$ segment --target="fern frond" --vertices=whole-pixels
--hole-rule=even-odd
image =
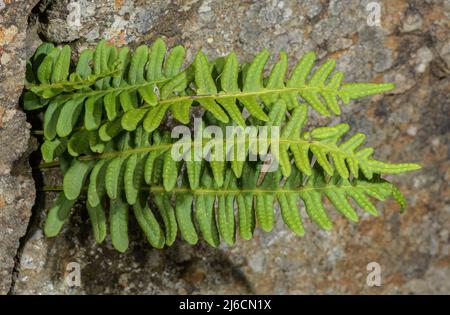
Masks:
[[[221,188],[224,183],[224,172],[229,164],[236,177],[241,178],[243,165],[249,161],[251,151],[245,153],[241,160],[237,152],[233,150],[240,145],[247,149],[253,142],[256,146],[255,152],[265,156],[270,152],[274,155],[280,166],[281,173],[287,177],[292,173],[292,161],[298,170],[309,176],[313,172],[312,159],[316,158],[316,163],[330,176],[336,175],[347,180],[351,175],[357,179],[362,174],[370,180],[374,174],[395,174],[420,169],[420,165],[412,163],[401,163],[397,164],[387,163],[372,159],[373,149],[368,147],[357,150],[364,143],[365,135],[361,133],[357,133],[342,143],[338,143],[342,137],[349,129],[348,124],[341,124],[331,127],[320,127],[304,133],[302,129],[306,115],[306,107],[302,106],[295,109],[292,116],[282,129],[280,138],[268,139],[268,146],[263,146],[250,135],[246,134],[244,138],[218,139],[203,138],[200,143],[192,139],[186,142],[179,142],[167,133],[161,138],[158,131],[153,133],[154,140],[150,141],[149,133],[139,127],[135,133],[122,133],[122,137],[134,137],[134,143],[123,149],[110,149],[102,154],[80,156],[77,164],[83,161],[87,165],[94,160],[108,160],[111,176],[106,175],[105,179],[109,179],[114,176],[114,185],[109,192],[110,198],[115,198],[119,185],[124,185],[127,199],[131,205],[135,202],[138,188],[143,181],[150,185],[154,182],[152,177],[156,162],[160,158],[162,165],[162,178],[165,189],[170,192],[175,186],[183,164],[185,165],[191,189],[198,186],[201,168],[209,167],[212,173],[216,185]],[[194,150],[201,154],[207,152],[206,148],[210,148],[211,159],[205,161],[203,155],[194,160]],[[173,154],[184,148],[184,161],[176,162],[173,158]],[[117,184],[120,166],[125,168],[125,181]],[[215,147],[223,147],[222,156],[215,156]],[[270,115],[270,122],[277,123],[282,119]],[[227,163],[226,155],[232,160]]]
[[[58,130],[54,130],[53,124],[44,124],[44,130],[51,129],[45,133],[46,139],[51,140],[56,136],[65,137],[71,134],[75,124],[88,131],[97,130],[104,124],[103,120],[112,121],[122,117],[123,113],[144,105],[153,107],[158,101],[157,90],[164,87],[165,83],[171,83],[164,90],[167,98],[171,93],[180,92],[180,76],[175,83],[169,79],[176,77],[184,61],[185,52],[183,47],[178,46],[173,49],[165,59],[166,51],[164,42],[157,40],[150,48],[144,45],[137,48],[132,56],[127,47],[118,49],[102,40],[94,51],[86,50],[81,53],[74,72],[69,75],[68,71],[70,66],[70,49],[67,45],[61,50],[57,48],[47,49],[38,49],[39,55],[47,53],[42,62],[34,66],[37,70],[39,80],[27,84],[30,93],[26,94],[26,108],[31,110],[50,105],[45,114],[48,121],[61,126]],[[66,125],[69,115],[71,122],[66,128],[61,127]],[[187,83],[182,89],[186,89]],[[82,113],[84,108],[84,118]]]
[[[309,60],[308,65],[315,60],[314,54],[308,54],[302,59],[294,70],[290,79],[285,83],[285,75],[287,68],[287,60],[284,53],[280,55],[280,60],[273,67],[269,77],[263,78],[263,71],[270,54],[266,50],[258,54],[246,70],[246,75],[242,88],[238,86],[239,72],[239,66],[235,54],[230,54],[225,60],[222,72],[218,74],[220,81],[220,87],[216,84],[210,70],[210,64],[205,56],[199,51],[193,64],[194,68],[195,95],[175,96],[160,100],[156,106],[159,110],[145,106],[125,114],[123,128],[130,131],[136,128],[145,115],[149,117],[158,116],[157,123],[144,125],[148,133],[157,128],[164,115],[169,109],[179,105],[187,112],[190,106],[197,103],[213,114],[215,118],[224,123],[228,122],[230,118],[239,125],[245,125],[241,112],[244,108],[254,117],[262,121],[268,121],[268,111],[275,102],[280,98],[285,101],[289,110],[299,106],[298,95],[305,102],[323,115],[329,116],[329,109],[336,114],[341,114],[338,97],[348,104],[350,100],[388,91],[393,88],[393,84],[388,83],[384,84],[369,83],[341,84],[343,77],[342,72],[337,72],[329,79],[330,74],[336,65],[334,61],[327,62],[314,72],[309,80],[306,80],[312,68],[307,67],[305,60]],[[184,78],[183,87],[186,88],[192,78],[187,74],[179,74]]]
[[[96,242],[101,244],[104,240],[106,236],[107,232],[106,219],[105,212],[102,205],[98,204],[97,206],[93,207],[88,203],[87,202],[86,207],[91,223],[94,237]]]
[[[65,171],[63,200],[67,200],[66,204],[78,198],[83,187],[87,187],[87,205],[93,225],[96,241],[103,239],[104,230],[102,206],[104,198],[114,200],[119,209],[110,219],[115,225],[111,227],[111,233],[117,233],[113,244],[122,252],[126,246],[125,227],[128,212],[125,208],[132,206],[149,241],[154,246],[160,248],[164,242],[169,246],[175,239],[178,225],[184,239],[193,244],[199,240],[194,226],[197,224],[206,242],[217,247],[221,238],[230,245],[235,241],[235,231],[234,204],[238,205],[239,230],[243,239],[251,239],[256,221],[263,231],[271,231],[275,222],[273,203],[278,200],[282,218],[295,233],[303,236],[304,230],[296,205],[299,197],[305,203],[307,215],[324,229],[331,229],[331,223],[322,205],[322,200],[325,196],[344,216],[353,221],[357,220],[356,212],[348,200],[349,196],[364,210],[374,215],[378,212],[367,196],[371,196],[381,200],[392,194],[404,208],[404,199],[394,186],[380,180],[377,172],[383,164],[376,160],[353,161],[359,152],[350,151],[353,155],[344,157],[357,166],[366,163],[368,169],[374,165],[379,168],[360,174],[356,171],[352,180],[342,176],[342,169],[327,180],[324,175],[328,172],[324,164],[331,168],[327,155],[337,151],[347,152],[344,148],[355,148],[362,143],[351,138],[339,146],[335,142],[349,129],[339,126],[316,128],[297,139],[280,139],[280,146],[288,149],[316,146],[311,152],[317,157],[317,163],[312,166],[308,156],[309,173],[304,173],[304,166],[294,168],[282,179],[285,167],[273,173],[264,173],[263,183],[257,183],[261,175],[259,168],[251,167],[252,162],[242,161],[243,172],[236,176],[232,167],[226,167],[227,161],[184,161],[184,167],[172,158],[173,139],[166,133],[155,132],[152,137],[141,127],[133,133],[122,133],[116,147],[108,147],[103,154],[95,156],[82,156],[73,160],[71,166]],[[165,236],[145,203],[145,191],[152,192],[165,227]],[[298,111],[294,111],[293,117],[285,126],[282,133],[292,134],[299,128]],[[419,167],[411,164],[382,168],[395,172]],[[194,203],[196,212],[191,213],[184,208]],[[174,196],[178,199],[174,207],[171,202]],[[61,222],[48,225],[60,228]],[[193,154],[192,147],[188,154]],[[68,216],[67,208],[64,213]]]
[[[394,197],[402,204],[396,189],[391,183],[377,178],[348,180],[337,177],[326,180],[321,170],[314,169],[312,175],[305,179],[298,170],[294,170],[290,178],[283,178],[281,172],[266,173],[261,183],[257,184],[255,179],[261,175],[259,165],[255,168],[246,163],[244,170],[245,175],[240,179],[236,178],[231,170],[226,171],[225,187],[220,188],[214,187],[212,175],[206,168],[201,173],[202,183],[197,189],[192,189],[184,184],[168,192],[161,183],[147,187],[141,187],[138,202],[134,204],[133,209],[139,223],[151,245],[161,249],[164,243],[170,247],[176,237],[179,228],[182,238],[194,245],[198,240],[198,233],[201,233],[206,242],[215,247],[219,245],[221,238],[228,244],[234,244],[237,229],[243,239],[248,239],[252,237],[256,222],[265,231],[272,231],[275,220],[275,209],[280,209],[283,222],[296,234],[301,236],[305,233],[301,211],[304,207],[303,219],[306,216],[321,228],[327,230],[332,229],[332,223],[324,206],[324,200],[328,199],[336,210],[351,221],[358,221],[358,216],[354,207],[350,202],[351,199],[362,209],[372,215],[379,215],[371,198],[383,201],[388,197]],[[125,251],[128,244],[127,228],[128,206],[123,198],[119,196],[110,202],[110,231],[114,246],[120,251]],[[94,232],[97,240],[102,240],[105,231],[103,210],[100,206],[95,216]],[[149,193],[154,197],[156,208],[163,220],[163,229],[159,224],[145,201]],[[49,215],[46,224],[46,231],[60,230],[61,217]],[[67,205],[58,201],[54,209],[67,213]],[[62,192],[60,199],[65,199]],[[235,208],[238,214],[235,218]],[[61,218],[67,219],[67,214]]]
[[[88,88],[104,78],[115,75],[119,72],[119,63],[117,62],[105,67],[102,71],[97,71],[93,75],[90,64],[94,55],[92,50],[88,49],[84,50],[80,55],[74,72],[70,73],[71,59],[71,50],[69,46],[65,45],[62,49],[56,48],[51,44],[47,43],[43,43],[36,51],[32,59],[32,67],[28,72],[29,76],[33,77],[33,80],[27,81],[26,87],[34,93],[46,99],[54,97],[62,93],[71,92]],[[102,41],[99,45],[105,45]]]
[[[316,128],[308,132],[303,132],[302,129],[305,118],[306,107],[300,106],[294,110],[290,120],[286,124],[282,131],[281,138],[280,151],[289,150],[293,157],[295,164],[305,175],[311,175],[311,160],[313,156],[328,175],[332,176],[337,171],[338,175],[347,180],[351,174],[354,178],[358,178],[361,171],[367,179],[371,179],[374,174],[396,174],[420,169],[420,165],[412,163],[401,163],[397,164],[387,163],[372,159],[373,148],[368,147],[358,150],[360,146],[364,143],[366,136],[362,133],[356,133],[343,142],[339,143],[341,138],[349,131],[349,125],[344,123],[329,127],[322,127]],[[290,160],[284,162],[280,159],[283,175],[288,176],[289,174]]]
[[[64,192],[61,192],[58,197],[54,205],[48,212],[48,213],[44,228],[44,232],[46,236],[51,237],[58,235],[61,229],[66,221],[69,217],[73,206],[76,200],[70,200],[66,198]]]
[[[316,58],[313,52],[308,53],[300,59],[288,79],[286,75],[288,66],[286,53],[281,52],[279,60],[272,68],[268,76],[264,76],[264,69],[270,56],[267,50],[260,52],[247,67],[240,66],[235,53],[229,54],[224,60],[220,59],[210,62],[204,54],[199,51],[193,63],[184,70],[181,70],[185,54],[184,48],[180,46],[174,47],[166,58],[166,46],[161,39],[155,41],[150,48],[144,45],[138,47],[132,55],[126,47],[118,49],[102,40],[94,51],[86,50],[81,52],[75,71],[69,74],[70,60],[70,48],[66,45],[62,50],[45,46],[39,51],[39,56],[46,53],[44,60],[31,68],[37,68],[38,82],[28,85],[28,89],[35,94],[27,94],[25,105],[29,110],[47,106],[48,120],[56,123],[61,120],[60,125],[65,125],[67,115],[71,115],[71,122],[68,128],[60,128],[55,132],[52,124],[45,124],[43,129],[52,129],[44,134],[49,141],[56,136],[64,137],[72,133],[75,125],[90,131],[105,128],[112,124],[119,125],[118,119],[123,129],[130,131],[134,130],[142,123],[148,133],[158,128],[167,112],[172,112],[175,118],[183,123],[188,123],[190,106],[199,105],[209,111],[221,122],[232,121],[240,125],[245,125],[241,112],[245,108],[252,116],[261,121],[267,121],[269,108],[280,98],[284,100],[289,111],[299,105],[299,97],[307,104],[323,115],[329,115],[331,111],[336,114],[340,114],[339,98],[347,104],[350,100],[384,92],[394,88],[393,83],[341,83],[344,75],[340,72],[332,73],[335,67],[335,61],[329,60],[313,71]],[[244,78],[241,86],[239,82],[240,76]],[[84,118],[80,112],[84,106]]]
[[[45,162],[59,166],[64,175],[63,186],[54,188],[62,191],[48,214],[44,229],[46,236],[56,236],[69,217],[74,204],[82,194],[86,194],[86,205],[96,243],[103,242],[109,229],[112,245],[122,253],[129,247],[128,228],[129,214],[133,214],[150,244],[157,249],[172,245],[179,233],[188,244],[197,244],[200,234],[206,242],[215,247],[222,241],[233,245],[238,231],[242,239],[251,239],[256,226],[268,232],[273,229],[278,208],[284,222],[297,236],[305,233],[303,219],[307,217],[322,229],[331,230],[332,224],[324,205],[325,198],[340,213],[351,221],[358,221],[355,205],[372,215],[377,215],[378,211],[371,199],[383,200],[391,196],[405,209],[406,201],[396,186],[382,179],[380,174],[394,174],[420,169],[415,163],[391,164],[372,159],[373,148],[363,146],[366,135],[357,133],[342,141],[350,127],[346,124],[304,130],[309,107],[326,116],[341,113],[341,101],[346,104],[351,100],[387,91],[395,87],[389,83],[342,83],[345,74],[335,70],[336,62],[330,59],[315,68],[316,58],[314,52],[307,53],[299,60],[288,77],[288,58],[284,51],[266,74],[266,66],[271,54],[266,50],[260,51],[250,63],[240,63],[234,52],[211,61],[202,51],[197,53],[192,63],[183,68],[186,50],[180,45],[167,52],[166,44],[159,38],[151,46],[141,45],[133,53],[127,47],[117,48],[103,40],[93,49],[82,50],[75,65],[71,63],[71,47],[56,48],[51,44],[42,44],[27,63],[26,90],[22,99],[26,110],[44,109],[42,156]],[[194,105],[204,110],[202,128],[217,127],[225,134],[225,124],[244,129],[244,137],[215,138],[207,134],[200,135],[200,145],[197,138],[178,141],[159,129],[168,112],[182,124],[190,124],[190,110]],[[274,172],[262,171],[267,156],[272,156],[280,167]],[[245,134],[246,127],[261,127],[251,134]],[[279,129],[262,127],[280,127],[280,137],[271,138]],[[260,136],[265,137],[267,143],[256,141]],[[243,112],[248,112],[249,118],[244,118]]]

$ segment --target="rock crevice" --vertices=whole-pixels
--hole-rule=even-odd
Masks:
[[[35,198],[35,187],[27,157],[30,152],[30,126],[27,122],[26,115],[19,108],[19,99],[23,88],[25,72],[25,63],[28,44],[26,40],[27,36],[28,14],[37,2],[36,0],[21,1],[7,2],[1,7],[0,34],[0,146],[1,150],[0,161],[0,294],[6,294],[10,291],[15,260],[19,246],[20,238],[25,235]]]

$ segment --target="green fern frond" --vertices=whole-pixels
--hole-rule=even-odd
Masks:
[[[47,121],[65,125],[69,116],[72,122],[66,129],[53,131],[53,125],[44,124],[44,129],[52,129],[45,133],[47,139],[51,141],[55,136],[64,137],[71,133],[74,126],[77,122],[80,127],[89,130],[98,130],[104,118],[111,122],[125,112],[146,104],[146,106],[155,106],[158,101],[156,90],[163,87],[164,83],[171,83],[171,87],[167,86],[164,90],[164,94],[178,92],[179,82],[174,86],[170,78],[176,77],[184,61],[185,52],[183,47],[178,46],[171,50],[166,59],[165,43],[158,39],[151,47],[141,46],[131,55],[128,48],[124,47],[119,50],[103,41],[98,44],[95,51],[85,50],[81,53],[74,72],[69,74],[70,60],[70,47],[65,45],[63,49],[54,48],[50,50],[38,49],[39,55],[47,53],[43,61],[36,65],[38,75],[35,82],[28,82],[27,87],[29,91],[26,95],[26,108],[31,110],[46,106],[50,109],[46,111]],[[84,108],[84,117],[81,115]]]
[[[117,175],[116,164],[125,168],[125,179],[124,183],[127,200],[136,200],[136,192],[143,178],[149,186],[152,182],[152,173],[158,157],[162,160],[162,172],[163,184],[168,192],[175,187],[183,163],[187,169],[190,188],[197,188],[199,180],[201,168],[207,166],[211,169],[215,183],[220,188],[224,182],[224,171],[230,163],[236,177],[241,177],[243,165],[248,161],[250,152],[245,152],[243,159],[239,160],[237,151],[230,152],[236,147],[242,145],[248,149],[253,139],[248,135],[240,139],[214,139],[204,138],[201,144],[192,139],[187,142],[180,142],[176,139],[171,139],[169,134],[165,133],[161,140],[158,132],[153,133],[156,141],[150,141],[149,134],[141,128],[137,128],[136,133],[122,133],[122,136],[134,137],[134,144],[122,149],[110,149],[102,154],[80,156],[78,162],[74,164],[75,169],[80,162],[88,164],[95,160],[105,160],[115,167],[109,166],[111,177],[106,172],[106,180]],[[293,161],[297,169],[306,175],[311,175],[313,157],[328,176],[336,175],[347,180],[351,175],[357,179],[360,175],[360,170],[366,178],[371,179],[374,174],[395,174],[420,169],[419,164],[409,163],[394,164],[382,162],[371,158],[374,149],[368,147],[355,151],[364,143],[365,135],[361,133],[357,133],[344,142],[338,144],[339,139],[349,130],[348,124],[341,124],[331,127],[320,127],[307,132],[302,132],[302,117],[306,111],[300,106],[283,128],[279,139],[272,139],[268,146],[260,147],[260,142],[255,141],[256,147],[255,151],[265,156],[271,151],[280,165],[281,173],[286,177],[290,176],[292,169],[291,165]],[[205,147],[210,144],[224,148],[222,157],[218,159],[213,158],[209,161],[194,160],[194,146],[198,146],[197,150],[201,153],[205,152]],[[185,160],[178,162],[174,160],[172,154],[180,149],[185,149]],[[89,139],[85,137],[83,146],[88,146]],[[230,157],[231,161],[227,163],[225,156]],[[112,194],[110,198],[115,198],[116,194]],[[114,177],[114,184],[119,179]],[[116,186],[113,191],[118,191]],[[214,150],[210,153],[214,156]]]
[[[198,53],[193,63],[182,71],[185,54],[184,48],[180,46],[173,48],[166,58],[166,46],[161,39],[155,41],[150,48],[144,45],[138,47],[132,55],[126,47],[118,49],[102,40],[94,51],[86,50],[81,53],[74,72],[69,74],[70,64],[70,49],[67,45],[62,49],[50,48],[45,44],[39,51],[39,56],[46,54],[44,60],[31,68],[37,68],[37,82],[28,85],[28,91],[25,104],[29,110],[49,106],[46,112],[47,120],[53,124],[44,124],[46,138],[51,141],[55,136],[64,137],[72,133],[75,125],[90,131],[108,127],[112,124],[119,125],[119,119],[124,130],[133,131],[141,122],[148,132],[155,130],[161,123],[167,112],[172,112],[175,118],[183,123],[189,122],[189,110],[192,105],[199,105],[212,113],[219,121],[226,122],[230,119],[240,125],[245,125],[241,112],[245,108],[254,117],[262,121],[268,121],[268,110],[280,98],[286,102],[287,109],[291,110],[299,105],[298,97],[323,115],[329,115],[329,110],[336,114],[340,114],[339,98],[347,104],[350,100],[384,92],[394,88],[393,83],[341,83],[344,75],[340,72],[332,73],[335,67],[335,60],[327,61],[316,70],[312,71],[316,58],[313,52],[307,53],[294,68],[289,78],[286,75],[288,66],[286,53],[281,52],[279,61],[273,66],[268,77],[264,76],[264,69],[270,56],[267,50],[261,51],[245,69],[245,77],[241,86],[238,82],[243,70],[233,52],[224,59],[223,65],[219,67],[217,62],[209,62],[204,54]],[[71,122],[68,127],[54,129],[54,124],[65,125],[70,114]],[[211,64],[215,71],[215,79],[211,71]],[[43,57],[31,59],[39,61]],[[84,118],[81,112],[84,107]]]
[[[328,107],[336,114],[340,114],[340,107],[338,103],[338,97],[346,103],[354,99],[384,92],[394,88],[393,84],[386,83],[382,84],[370,83],[341,84],[343,74],[338,72],[325,84],[335,66],[334,62],[326,63],[313,73],[310,80],[306,81],[298,78],[301,74],[295,68],[291,79],[284,83],[287,64],[281,59],[273,68],[271,73],[267,79],[263,78],[263,69],[270,55],[266,50],[257,55],[246,71],[246,78],[241,89],[238,84],[239,72],[239,66],[235,54],[231,54],[226,58],[222,73],[218,75],[220,79],[220,87],[212,76],[207,58],[199,51],[193,64],[194,68],[195,95],[175,96],[160,100],[158,104],[159,110],[145,106],[126,113],[122,121],[123,128],[130,131],[134,130],[146,115],[150,117],[158,116],[157,122],[152,124],[144,122],[144,126],[148,132],[155,130],[168,110],[177,106],[182,106],[187,113],[190,106],[197,103],[211,113],[221,122],[226,123],[231,119],[238,124],[244,126],[245,124],[241,113],[244,108],[254,117],[262,121],[268,121],[268,112],[272,105],[280,98],[285,101],[289,110],[299,106],[298,97],[323,115],[329,115]],[[185,88],[189,85],[191,77],[187,74],[179,74],[184,80],[183,84]],[[312,56],[307,54],[299,63],[300,67],[304,63],[303,59]],[[308,77],[309,71],[306,67],[301,67]],[[267,80],[267,85],[262,84]],[[186,119],[181,122],[186,123]]]
[[[354,207],[350,202],[351,198],[362,209],[372,215],[378,216],[378,212],[370,197],[382,201],[389,197],[399,198],[395,194],[396,189],[391,183],[378,179],[354,179],[350,181],[335,176],[327,181],[321,170],[314,170],[311,176],[305,179],[297,170],[287,179],[282,177],[281,172],[266,173],[261,183],[256,186],[255,177],[260,176],[259,169],[246,164],[243,178],[238,180],[229,169],[226,173],[225,186],[221,188],[214,187],[212,175],[206,168],[201,174],[202,182],[199,188],[192,189],[183,184],[168,193],[163,185],[153,185],[147,188],[141,187],[138,202],[133,205],[133,210],[142,229],[152,246],[160,248],[165,244],[169,246],[173,243],[179,229],[181,237],[193,245],[198,241],[198,232],[202,235],[206,242],[213,246],[218,246],[221,239],[228,244],[234,244],[237,229],[243,239],[251,239],[256,223],[266,232],[272,231],[275,221],[275,209],[279,209],[284,223],[296,234],[302,236],[305,232],[301,211],[304,207],[306,216],[321,228],[327,230],[332,229],[332,223],[324,206],[324,200],[328,199],[336,210],[351,221],[358,222],[358,216]],[[128,244],[127,227],[129,207],[122,195],[110,201],[110,231],[114,246],[120,251],[125,251]],[[68,201],[57,203],[49,215],[45,227],[45,232],[59,231],[62,225],[61,220],[67,220],[67,203],[71,203],[62,192],[59,199]],[[104,239],[105,223],[105,214],[101,205],[94,209],[89,205],[90,215],[96,240],[100,242]],[[153,195],[157,210],[163,218],[163,228],[157,221],[153,212],[145,202],[147,193]],[[63,216],[52,214],[63,212]],[[303,207],[298,203],[302,201]]]
[[[105,153],[95,156],[83,156],[73,160],[71,165],[64,173],[64,200],[72,201],[79,197],[84,186],[87,190],[87,207],[90,212],[97,211],[92,216],[95,240],[103,239],[102,207],[104,199],[117,200],[118,211],[117,218],[113,216],[115,228],[111,227],[111,234],[116,229],[118,234],[114,241],[118,250],[124,250],[126,243],[124,221],[127,217],[125,207],[132,206],[138,217],[138,221],[152,245],[159,248],[163,245],[160,229],[142,195],[146,190],[152,192],[165,226],[164,238],[168,246],[175,240],[178,225],[184,239],[193,244],[199,241],[195,229],[194,219],[206,241],[213,246],[218,246],[221,238],[230,245],[235,241],[234,204],[238,205],[239,228],[242,238],[251,239],[255,225],[255,219],[263,231],[271,231],[274,224],[273,204],[277,200],[280,206],[282,218],[295,233],[302,235],[304,231],[298,212],[297,202],[299,197],[305,202],[307,215],[324,229],[331,229],[331,223],[323,208],[321,199],[325,197],[345,216],[350,220],[357,221],[356,213],[346,197],[352,198],[364,210],[374,215],[378,213],[375,207],[366,196],[368,195],[381,200],[392,194],[404,208],[404,200],[393,185],[379,179],[379,175],[367,179],[364,172],[360,179],[356,176],[350,180],[341,176],[341,170],[326,181],[325,173],[319,158],[308,174],[302,175],[303,168],[293,168],[282,182],[283,168],[273,173],[266,173],[262,183],[257,183],[261,175],[260,170],[250,166],[252,162],[242,162],[243,167],[242,176],[238,177],[234,174],[232,167],[226,167],[228,162],[185,161],[184,168],[172,158],[171,148],[175,145],[167,132],[162,136],[155,132],[151,141],[149,134],[139,127],[134,134],[122,133],[117,148],[108,147]],[[341,136],[334,127],[322,128],[314,129],[305,135],[326,141],[332,137]],[[304,140],[287,140],[290,146],[311,145],[311,142]],[[183,207],[190,206],[195,202],[195,210],[192,214]],[[324,144],[316,140],[311,140],[314,145],[330,146],[330,142]],[[180,198],[173,207],[171,201],[174,196]],[[220,172],[214,169],[221,163]],[[369,166],[374,160],[367,160]],[[151,222],[143,221],[144,216]],[[396,167],[396,171],[406,167]],[[58,227],[62,222],[55,222]],[[382,162],[374,161],[377,165]]]
[[[396,186],[382,179],[380,174],[394,174],[420,169],[415,163],[391,164],[372,159],[373,148],[363,147],[365,135],[359,132],[342,141],[350,127],[346,124],[304,130],[309,106],[322,115],[340,114],[342,102],[388,91],[394,87],[391,83],[343,83],[343,72],[335,71],[336,61],[329,60],[315,68],[316,56],[312,51],[302,57],[288,76],[288,59],[285,52],[280,52],[278,61],[266,72],[266,65],[271,55],[266,49],[258,53],[250,63],[240,63],[234,52],[211,61],[200,51],[185,68],[185,49],[180,45],[167,52],[166,44],[159,38],[151,46],[141,45],[132,53],[127,47],[117,48],[103,40],[93,49],[86,49],[80,53],[76,64],[71,64],[71,47],[55,48],[53,44],[42,44],[27,63],[26,90],[22,99],[26,110],[44,109],[42,159],[50,165],[59,165],[64,176],[63,187],[47,187],[43,190],[63,190],[48,214],[44,229],[46,236],[56,236],[69,217],[73,206],[80,196],[86,194],[86,206],[96,242],[102,243],[109,231],[112,245],[122,253],[129,247],[128,228],[129,214],[133,214],[150,244],[157,249],[172,245],[179,234],[188,244],[196,244],[201,237],[214,248],[222,242],[233,244],[238,233],[242,239],[251,240],[256,226],[269,233],[274,227],[277,208],[285,224],[297,235],[305,234],[303,220],[307,217],[322,229],[329,230],[333,226],[324,205],[326,198],[336,210],[351,221],[359,221],[354,205],[373,215],[379,214],[371,199],[383,200],[392,196],[404,210],[407,202]],[[201,144],[192,139],[186,143],[171,138],[170,133],[161,131],[160,126],[168,113],[185,126],[191,123],[190,110],[194,105],[204,109],[202,128],[216,126],[225,134],[225,127],[269,127],[243,138],[212,139],[201,134]],[[275,172],[265,172],[264,158],[271,155],[280,166]],[[255,142],[253,137],[267,136],[268,143]],[[274,127],[280,127],[280,137],[271,138],[275,131]],[[182,160],[174,157],[184,148]],[[212,157],[205,160],[199,151]],[[243,147],[244,156],[237,148],[239,144]],[[248,153],[257,157],[255,161],[250,160]],[[244,119],[243,111],[249,112],[249,117]]]
[[[340,139],[349,131],[349,125],[344,123],[329,127],[322,127],[316,128],[308,132],[302,132],[302,128],[305,117],[306,108],[301,106],[294,110],[291,118],[283,129],[280,141],[280,151],[282,152],[288,149],[292,155],[296,165],[305,175],[311,175],[311,158],[315,157],[318,163],[328,175],[333,176],[336,170],[338,175],[347,180],[351,174],[354,178],[358,178],[360,169],[366,178],[371,179],[374,174],[396,174],[420,169],[420,165],[412,163],[401,163],[397,164],[387,163],[372,159],[373,148],[368,147],[358,150],[360,146],[364,143],[366,136],[362,133],[356,133],[343,142],[339,144]],[[290,160],[286,160],[280,159],[283,175],[288,176],[290,167]]]

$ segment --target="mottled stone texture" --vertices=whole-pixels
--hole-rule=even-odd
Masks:
[[[38,0],[30,1],[1,1],[0,12],[0,294],[5,294],[10,290],[16,254],[19,244],[19,239],[25,234],[35,197],[35,188],[34,183],[25,153],[29,144],[29,125],[26,121],[26,115],[18,108],[19,100],[22,91],[25,70],[26,48],[27,14]]]
[[[257,231],[252,241],[239,240],[235,246],[213,249],[203,244],[192,247],[178,240],[171,249],[156,250],[149,247],[132,219],[132,247],[124,254],[115,253],[109,242],[100,246],[94,244],[86,214],[81,205],[59,237],[46,240],[40,228],[45,215],[42,211],[54,196],[48,194],[37,207],[36,225],[32,227],[22,250],[18,276],[13,289],[16,294],[39,293],[266,293],[283,294],[312,293],[450,293],[450,248],[449,237],[450,215],[450,161],[449,156],[450,136],[450,3],[446,1],[377,1],[381,6],[381,26],[367,25],[366,1],[236,1],[147,1],[118,0],[114,1],[81,1],[81,26],[75,30],[67,27],[67,0],[41,5],[35,29],[42,37],[55,42],[70,42],[75,50],[90,46],[103,36],[118,44],[127,43],[134,47],[141,43],[149,43],[158,36],[165,37],[170,46],[181,43],[187,47],[189,60],[199,48],[215,57],[234,49],[246,61],[264,47],[274,52],[285,49],[293,61],[306,51],[315,49],[320,59],[337,58],[338,68],[346,73],[349,81],[391,81],[398,85],[390,94],[365,99],[346,107],[341,117],[323,118],[313,115],[310,124],[319,125],[344,121],[350,124],[353,132],[368,133],[368,143],[375,148],[377,158],[394,162],[412,161],[423,164],[422,171],[395,177],[410,204],[406,213],[400,215],[398,206],[390,201],[380,206],[381,216],[375,218],[362,214],[360,224],[349,223],[333,210],[329,211],[335,223],[333,231],[323,232],[306,219],[307,235],[298,239],[284,227],[279,218],[275,231],[269,234]],[[0,44],[2,89],[8,89],[0,95],[3,119],[1,169],[12,184],[0,184],[3,190],[10,185],[13,198],[4,202],[0,214],[2,286],[8,286],[18,238],[25,229],[33,194],[29,184],[24,192],[16,188],[20,178],[29,183],[29,175],[9,175],[12,163],[26,150],[28,132],[22,114],[15,110],[23,66],[23,34],[26,23],[22,6],[20,20],[6,21],[15,11],[7,6],[8,13],[1,23]],[[81,264],[82,287],[68,288],[63,280],[66,266],[70,261]],[[367,264],[373,261],[381,264],[382,287],[366,286]],[[15,137],[5,138],[8,117],[15,122],[11,129]],[[10,237],[5,226],[12,230]]]

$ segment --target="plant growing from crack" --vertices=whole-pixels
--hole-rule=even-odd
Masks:
[[[49,43],[42,44],[28,62],[24,109],[44,111],[42,153],[43,167],[59,165],[64,175],[62,187],[44,187],[44,190],[60,190],[59,196],[47,215],[44,230],[48,237],[56,236],[69,217],[73,206],[81,195],[86,195],[86,205],[96,241],[100,243],[106,238],[108,227],[113,246],[123,253],[128,247],[128,219],[131,211],[152,247],[161,248],[172,245],[178,234],[188,243],[197,244],[200,232],[204,240],[212,246],[218,246],[221,239],[230,245],[235,242],[237,229],[242,239],[251,239],[256,226],[267,232],[273,230],[276,207],[280,210],[282,219],[293,232],[300,236],[304,234],[300,200],[308,217],[326,231],[333,227],[324,206],[324,198],[328,199],[336,210],[351,221],[359,221],[354,204],[373,215],[379,214],[370,198],[383,200],[391,196],[405,209],[405,199],[395,185],[381,178],[381,174],[394,174],[420,169],[419,165],[411,163],[399,164],[386,163],[372,158],[373,148],[361,148],[366,136],[359,132],[342,140],[350,127],[346,124],[315,128],[308,131],[304,128],[310,108],[325,116],[341,114],[341,103],[394,89],[391,83],[342,83],[344,74],[335,70],[335,60],[328,60],[313,71],[316,59],[314,52],[305,53],[288,76],[287,54],[282,52],[267,76],[264,71],[270,55],[266,49],[258,53],[250,63],[239,63],[235,53],[212,60],[199,51],[193,62],[185,68],[185,49],[180,45],[167,52],[165,43],[159,38],[149,47],[142,44],[132,53],[127,47],[117,48],[101,40],[94,50],[86,49],[80,53],[76,64],[71,64],[71,50],[69,46],[58,48]],[[189,142],[185,155],[193,158],[177,161],[172,154],[176,142],[160,125],[169,112],[181,124],[188,125],[191,121],[191,107],[201,108],[204,112],[203,127],[219,126],[223,131],[227,125],[246,127],[280,127],[280,139],[266,146],[261,146],[244,137],[243,146],[254,154],[272,154],[280,166],[275,172],[264,172],[264,160],[238,159],[236,149],[224,150],[219,159],[195,159],[195,142]],[[224,147],[235,138],[218,141]]]

